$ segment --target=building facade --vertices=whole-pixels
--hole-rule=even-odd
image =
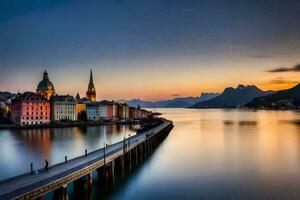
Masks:
[[[50,103],[45,97],[35,93],[31,92],[26,92],[21,95],[19,95],[12,101],[11,108],[11,116],[12,120],[15,124],[23,126],[27,125],[31,125],[46,124],[50,123]]]
[[[146,118],[150,117],[151,113],[152,112],[142,109],[141,110],[141,118]]]
[[[86,110],[87,118],[89,121],[108,120],[116,120],[117,118],[117,105],[113,102],[105,100],[99,102],[95,102],[87,103],[86,106]]]
[[[96,100],[96,90],[94,85],[93,78],[92,69],[90,72],[90,79],[87,92],[86,91],[86,96],[90,101],[95,102]]]
[[[99,103],[95,102],[90,102],[92,103],[87,103],[86,106],[86,110],[87,120],[90,121],[98,121],[100,120]]]
[[[69,95],[56,95],[51,97],[51,120],[54,121],[60,121],[64,120],[69,121],[77,121],[78,116],[76,106],[76,101],[74,97]]]
[[[129,107],[129,118],[134,119],[143,119],[148,118],[151,114],[151,112],[147,110],[133,107]]]
[[[116,105],[112,102],[105,100],[100,102],[99,103],[99,107],[100,105],[99,110],[100,118],[103,119],[111,120],[115,119],[116,107]]]
[[[128,119],[129,117],[129,107],[126,103],[122,104],[123,103],[118,103],[117,106],[117,113],[118,119]]]
[[[44,97],[49,100],[51,96],[54,96],[55,95],[55,91],[54,86],[50,80],[49,81],[49,77],[47,72],[46,69],[43,75],[43,80],[40,81],[38,85],[36,90],[37,94],[38,94]]]

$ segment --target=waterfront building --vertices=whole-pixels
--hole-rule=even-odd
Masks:
[[[19,95],[12,101],[11,110],[11,115],[12,121],[16,124],[23,126],[28,125],[46,124],[50,123],[50,103],[45,97],[35,93],[31,92],[26,92],[21,95]]]
[[[118,119],[128,119],[129,117],[129,107],[126,103],[122,104],[123,103],[118,103],[117,106],[118,106],[117,109],[117,113]]]
[[[99,107],[99,103],[97,102],[89,102],[91,103],[87,103],[86,106],[86,110],[87,120],[92,121],[98,121],[100,120]]]
[[[86,114],[87,104],[92,102],[86,98],[82,98],[78,100],[77,101],[76,108],[78,119],[79,120],[86,121],[87,119],[87,112]]]
[[[86,112],[86,104],[81,102],[77,102],[76,105],[76,109],[77,115],[79,115],[84,112]]]
[[[101,119],[105,119],[114,120],[116,117],[116,106],[113,102],[105,100],[104,100],[100,102],[99,103],[99,114]]]
[[[98,102],[91,102],[86,104],[86,109],[87,119],[91,121],[106,120],[113,120],[117,119],[117,105],[113,102],[105,100]]]
[[[86,119],[86,104],[84,103],[77,103],[76,105],[77,119],[80,120],[81,120],[85,121]]]
[[[133,107],[129,107],[129,118],[134,119],[139,119],[148,118],[151,114],[151,112],[144,109],[137,108]]]
[[[112,109],[113,109],[112,113],[113,111],[112,116],[112,120],[117,120],[118,118],[118,106],[116,102],[112,101]]]
[[[87,92],[86,91],[86,96],[90,101],[95,102],[96,100],[96,92],[93,80],[93,78],[92,69],[90,72],[90,79]]]
[[[77,102],[76,105],[76,110],[77,114],[79,114],[83,112],[86,112],[86,104],[85,103]]]
[[[51,97],[51,119],[54,121],[68,120],[69,121],[76,121],[78,116],[76,108],[76,101],[74,97],[69,95],[56,95]]]
[[[141,118],[146,118],[150,117],[151,113],[151,112],[144,109],[141,109]]]
[[[49,100],[51,96],[55,95],[55,91],[54,86],[50,80],[49,81],[49,77],[47,72],[46,69],[43,75],[43,80],[40,81],[38,85],[36,90],[37,94],[38,94],[44,97]]]
[[[7,117],[9,112],[11,111],[10,104],[6,102],[0,102],[0,109],[2,110],[4,118],[5,117]]]
[[[139,119],[140,118],[139,115],[140,111],[139,113],[140,110],[134,107],[129,107],[129,118],[134,119]]]

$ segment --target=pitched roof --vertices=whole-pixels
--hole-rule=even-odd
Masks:
[[[32,92],[25,92],[22,94],[18,94],[14,100],[13,99],[12,103],[23,101],[48,101],[47,99],[40,95],[36,93]]]
[[[52,101],[62,101],[75,102],[75,98],[73,96],[69,95],[56,95],[54,96],[53,96],[49,99]]]

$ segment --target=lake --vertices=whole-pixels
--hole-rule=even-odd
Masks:
[[[106,194],[107,199],[230,199],[300,199],[300,123],[300,113],[293,111],[255,111],[211,109],[204,110],[184,109],[173,109],[158,109],[164,117],[174,121],[174,128],[169,135],[149,158],[144,161],[122,184],[118,184],[113,192]],[[85,149],[92,150],[102,147],[104,141],[113,142],[120,140],[129,133],[133,134],[133,127],[123,126],[101,126],[83,129],[75,128],[32,130],[17,131],[5,130],[0,131],[0,174],[2,178],[9,176],[15,171],[20,173],[23,165],[27,166],[28,170],[30,161],[34,160],[37,165],[44,166],[43,160],[46,156],[52,163],[63,162],[65,153],[71,157],[82,155]],[[94,174],[94,182],[90,199],[99,199],[104,196],[100,191],[102,186]],[[74,195],[70,194],[70,200]]]
[[[240,199],[300,199],[300,125],[295,124],[294,120],[300,120],[300,113],[289,111],[260,111],[226,110],[215,109],[207,110],[179,109],[159,109],[163,116],[174,121],[174,129],[156,151],[122,188],[108,197],[112,199]]]
[[[32,161],[35,169],[43,168],[45,165],[45,159],[49,160],[49,165],[58,164],[56,163],[64,162],[66,155],[69,159],[83,155],[84,155],[86,148],[88,152],[96,150],[103,147],[105,142],[109,144],[121,141],[124,137],[128,137],[128,134],[135,135],[134,126],[114,125],[105,125],[101,126],[93,126],[80,128],[76,127],[60,128],[33,129],[13,130],[0,130],[0,180],[4,179],[24,173],[30,172],[30,164]]]

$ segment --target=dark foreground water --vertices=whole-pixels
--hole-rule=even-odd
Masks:
[[[138,168],[134,170],[132,174],[120,183],[115,185],[114,191],[104,195],[108,199],[199,199],[300,199],[300,125],[296,123],[300,118],[300,113],[289,111],[262,111],[220,110],[162,109],[161,109],[159,111],[164,113],[164,117],[173,120],[175,127],[169,135],[151,156]],[[37,138],[30,134],[10,132],[0,132],[0,172],[2,177],[7,176],[6,171],[12,171],[11,164],[28,163],[24,160],[41,159],[46,155],[58,162],[64,160],[64,151],[73,152],[73,155],[81,154],[85,148],[98,148],[103,143],[103,139],[115,141],[122,138],[125,133],[131,132],[129,128],[116,129],[108,132],[103,128],[81,130],[46,134],[40,133]],[[103,183],[99,182],[95,172],[93,188],[89,198],[94,199],[103,199]],[[68,188],[70,199],[74,198],[72,191],[72,183]],[[41,139],[45,136],[49,139]]]

